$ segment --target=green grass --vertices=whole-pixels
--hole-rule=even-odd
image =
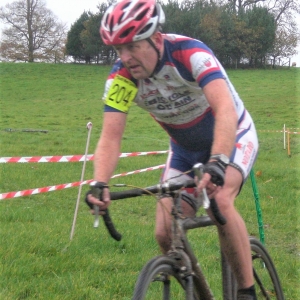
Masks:
[[[81,200],[74,238],[70,243],[70,234],[78,191],[76,187],[62,190],[0,201],[1,266],[0,299],[8,300],[21,299],[105,299],[123,300],[130,299],[137,275],[146,261],[159,253],[153,234],[154,226],[155,199],[143,198],[125,200],[112,203],[111,213],[118,229],[123,235],[122,242],[111,240],[101,223],[99,229],[93,229],[93,218]],[[86,123],[93,122],[89,153],[93,153],[101,130],[103,105],[101,99],[108,67],[76,65],[26,64],[2,64],[0,66],[1,85],[0,96],[1,105],[0,136],[1,145],[0,156],[40,156],[84,154],[87,138]],[[254,171],[261,173],[256,178],[262,210],[266,244],[278,270],[287,299],[293,300],[299,298],[299,228],[299,187],[300,135],[291,135],[291,157],[283,147],[283,133],[267,132],[262,130],[282,130],[283,124],[290,128],[299,128],[300,102],[300,70],[295,68],[278,70],[248,70],[228,71],[229,75],[255,121],[260,141],[260,152]],[[0,164],[1,174],[0,193],[16,191],[79,181],[81,176],[82,163],[33,163],[29,164]],[[123,139],[122,152],[168,150],[168,137],[148,115],[133,105],[128,117],[128,125]],[[195,230],[189,233],[193,247],[201,261],[217,300],[221,298],[220,286],[218,242],[215,227],[201,230]],[[251,183],[249,179],[237,201],[237,207],[245,219],[250,233],[258,236],[257,220]],[[166,155],[121,158],[115,174],[165,163]],[[161,170],[118,178],[112,181],[140,186],[156,184]],[[88,161],[84,179],[91,179],[93,175],[93,163]],[[48,132],[26,132],[25,129],[44,130]],[[84,185],[83,193],[89,189]]]

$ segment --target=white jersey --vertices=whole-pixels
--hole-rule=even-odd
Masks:
[[[235,156],[240,161],[248,162],[242,166],[244,175],[248,174],[255,159],[258,146],[254,124],[242,101],[230,81],[223,67],[210,49],[202,42],[194,39],[182,36],[170,34],[164,35],[164,52],[154,76],[148,79],[138,80],[134,79],[123,65],[120,59],[116,62],[110,74],[106,83],[106,91],[104,97],[105,98],[116,75],[120,75],[133,82],[138,89],[134,101],[139,106],[150,113],[153,117],[168,133],[174,143],[189,151],[205,151],[210,152],[213,139],[214,119],[214,113],[205,96],[202,89],[205,85],[213,80],[221,78],[225,80],[231,94],[238,117],[237,144],[232,155],[232,161],[236,161]],[[251,139],[255,139],[254,146],[249,155],[249,142],[254,143],[245,139],[245,145],[241,146],[240,140],[249,130],[253,130],[253,135]],[[247,159],[243,158],[244,153],[238,153],[242,149],[247,149]],[[106,105],[105,111],[117,111],[116,109]]]

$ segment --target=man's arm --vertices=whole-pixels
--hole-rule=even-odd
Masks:
[[[212,147],[211,154],[224,154],[229,157],[233,149],[235,141],[238,119],[238,118],[230,92],[224,79],[216,79],[207,84],[203,89],[203,91],[209,103],[213,110],[215,118],[214,134]]]
[[[230,92],[224,79],[216,79],[207,84],[203,89],[203,91],[209,103],[213,110],[215,118],[214,133],[211,155],[218,154],[224,154],[229,158],[234,146],[237,128],[238,118]],[[208,194],[209,198],[213,198],[220,189],[217,185],[211,182],[211,175],[205,172],[198,186],[199,191],[206,187],[208,188]]]
[[[103,122],[102,132],[95,151],[94,164],[94,178],[96,181],[108,183],[114,171],[117,164],[120,152],[122,138],[126,123],[126,119],[127,115],[125,113],[117,112],[105,112]]]
[[[117,112],[105,112],[103,121],[102,132],[95,151],[94,164],[94,180],[101,182],[108,183],[113,174],[117,164],[119,157],[121,146],[121,142],[126,123],[126,119],[127,115],[125,113]],[[103,189],[103,201],[100,201],[91,195],[88,196],[88,201],[99,206],[101,210],[105,210],[110,204],[110,199],[109,192],[107,188]]]

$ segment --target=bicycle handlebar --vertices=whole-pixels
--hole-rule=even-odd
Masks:
[[[110,200],[119,200],[129,198],[138,197],[143,195],[164,194],[172,193],[179,190],[183,188],[191,188],[196,186],[194,180],[190,180],[183,182],[167,182],[159,184],[141,189],[137,188],[118,192],[110,192]],[[106,210],[104,216],[103,214],[103,219],[106,227],[110,234],[115,240],[120,241],[123,236],[116,230],[114,225],[110,217],[108,209]],[[208,198],[204,200],[210,202],[211,210],[217,222],[222,225],[226,225],[226,219],[220,212],[217,204],[214,199],[209,200]],[[119,185],[113,185],[119,187],[126,186],[121,184]],[[99,200],[103,200],[102,199],[101,195],[98,196]],[[206,193],[205,191],[204,196],[207,197]]]

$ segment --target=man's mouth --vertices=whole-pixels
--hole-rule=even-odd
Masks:
[[[141,66],[139,65],[131,65],[133,66],[129,66],[129,68],[131,71],[135,71]]]

